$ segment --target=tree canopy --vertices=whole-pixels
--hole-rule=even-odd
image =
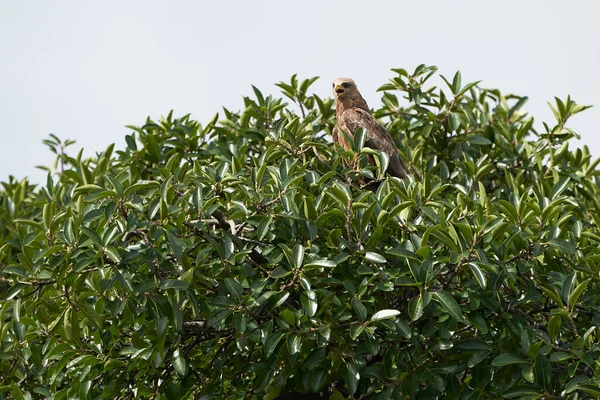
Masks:
[[[556,120],[537,129],[522,108],[527,98],[482,87],[478,82],[462,84],[460,72],[437,88],[428,85],[437,68],[421,65],[412,73],[400,68],[382,88],[382,105],[373,113],[388,128],[413,175],[403,180],[384,175],[389,160],[383,153],[364,147],[364,134],[357,132],[350,152],[333,146],[329,138],[334,122],[333,99],[308,93],[316,78],[278,83],[284,98],[263,95],[256,87],[240,113],[225,109],[206,124],[172,114],[131,128],[120,151],[112,146],[90,158],[69,154],[69,142],[52,136],[45,142],[56,155],[56,163],[44,186],[8,177],[0,193],[0,398],[181,398],[282,399],[297,396],[384,399],[594,398],[600,396],[600,306],[600,198],[598,162],[586,147],[570,150],[568,141],[578,134],[567,126],[567,119],[586,108],[567,98],[551,105]],[[382,181],[375,192],[364,185],[373,179]]]

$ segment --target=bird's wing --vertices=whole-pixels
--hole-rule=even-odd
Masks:
[[[352,135],[359,128],[364,128],[368,136],[364,144],[368,147],[380,150],[388,155],[390,159],[389,167],[387,172],[391,175],[400,178],[405,178],[409,173],[407,168],[399,156],[394,142],[388,131],[367,111],[359,108],[351,108],[344,111],[341,116],[341,122],[348,130]]]

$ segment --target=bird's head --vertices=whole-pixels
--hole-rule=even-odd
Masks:
[[[335,98],[340,100],[351,97],[358,92],[357,86],[353,80],[349,78],[338,78],[333,81],[333,90]]]

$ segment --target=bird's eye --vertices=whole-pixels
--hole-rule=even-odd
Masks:
[[[346,82],[342,84],[342,87],[346,88],[350,87],[350,83]]]
[[[332,83],[332,87],[335,87],[335,83]]]

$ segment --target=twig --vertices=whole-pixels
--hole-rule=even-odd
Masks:
[[[57,282],[57,280],[55,279],[43,280],[37,280],[25,281],[17,279],[16,280],[17,283],[22,284],[34,286],[43,286],[53,284]],[[13,281],[15,280],[8,278],[4,277],[0,277],[0,282],[11,283],[15,282]]]
[[[300,107],[301,113],[303,118],[306,118],[306,114],[301,100],[299,96],[297,96],[297,100]]]
[[[321,156],[316,147],[317,146],[311,146],[311,148],[315,154],[318,160],[325,164],[331,169],[331,168],[327,161],[324,157]]]
[[[568,314],[567,317],[569,320],[572,326],[574,334],[579,338],[580,336],[577,328],[575,322],[572,317],[571,314]]]
[[[352,200],[351,196],[348,200],[348,202],[346,212],[346,224],[347,238],[349,246],[349,247],[353,248],[354,246],[352,237],[351,232],[352,207]],[[347,177],[347,182],[350,187],[351,181],[350,177]]]
[[[263,204],[263,203],[259,204],[255,212],[253,212],[251,216],[247,217],[246,221],[238,225],[236,229],[232,231],[234,235],[239,236],[242,231],[248,224],[248,220],[264,211],[266,209],[280,200],[283,195],[285,194],[286,190],[282,190],[277,197],[268,202]]]

